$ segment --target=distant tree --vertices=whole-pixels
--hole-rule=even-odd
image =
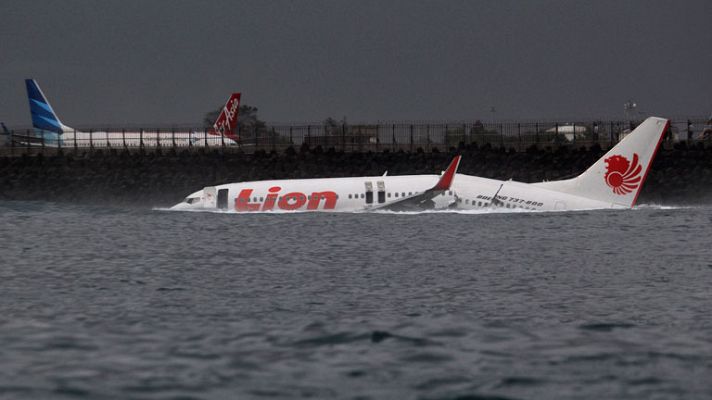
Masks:
[[[344,117],[340,120],[337,120],[331,117],[327,117],[323,122],[324,127],[326,135],[336,135],[341,134],[342,130],[342,126],[346,126],[347,125],[346,121],[346,117]]]
[[[241,136],[246,137],[251,136],[257,132],[261,132],[266,131],[266,122],[260,119],[257,114],[258,108],[244,104],[239,107],[237,123],[237,132],[240,132]],[[203,121],[206,128],[212,127],[224,107],[222,106],[217,109],[206,113]]]

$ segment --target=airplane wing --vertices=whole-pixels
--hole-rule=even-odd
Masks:
[[[449,189],[452,183],[458,168],[460,162],[461,156],[459,155],[453,159],[448,167],[442,175],[436,185],[422,193],[396,201],[374,209],[382,210],[399,211],[417,211],[434,208],[434,204],[433,199]]]

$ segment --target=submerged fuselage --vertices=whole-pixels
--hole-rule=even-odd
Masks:
[[[417,197],[437,183],[439,175],[408,175],[404,176],[389,176],[257,181],[229,184],[206,188],[190,195],[182,202],[172,207],[179,210],[214,209],[239,212],[260,212],[317,211],[348,212],[384,209],[403,200]],[[616,205],[537,187],[536,185],[512,181],[501,181],[460,174],[456,174],[450,189],[443,191],[432,199],[423,209],[479,209],[496,207],[529,210],[567,210],[617,207]]]

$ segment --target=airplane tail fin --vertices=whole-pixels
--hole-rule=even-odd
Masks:
[[[0,134],[0,146],[3,145],[9,145],[11,142],[12,138],[12,134],[2,121],[0,124],[2,127],[2,131]]]
[[[217,134],[221,134],[233,140],[239,139],[235,133],[237,126],[237,122],[240,103],[241,93],[233,93],[228,100],[222,110],[213,126],[214,129]]]
[[[34,79],[26,79],[25,81],[32,120],[33,128],[44,131],[54,132],[61,135],[65,130],[73,130],[64,125],[60,120],[47,100],[39,86]]]
[[[627,207],[635,206],[639,195],[655,156],[665,133],[669,127],[669,121],[663,118],[649,117],[601,158],[584,172],[575,178],[567,180],[541,183],[537,185],[546,188]]]

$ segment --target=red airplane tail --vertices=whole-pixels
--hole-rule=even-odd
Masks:
[[[236,141],[239,140],[235,132],[237,125],[238,114],[239,110],[241,93],[233,93],[228,100],[222,110],[213,126],[215,134],[222,135]]]

